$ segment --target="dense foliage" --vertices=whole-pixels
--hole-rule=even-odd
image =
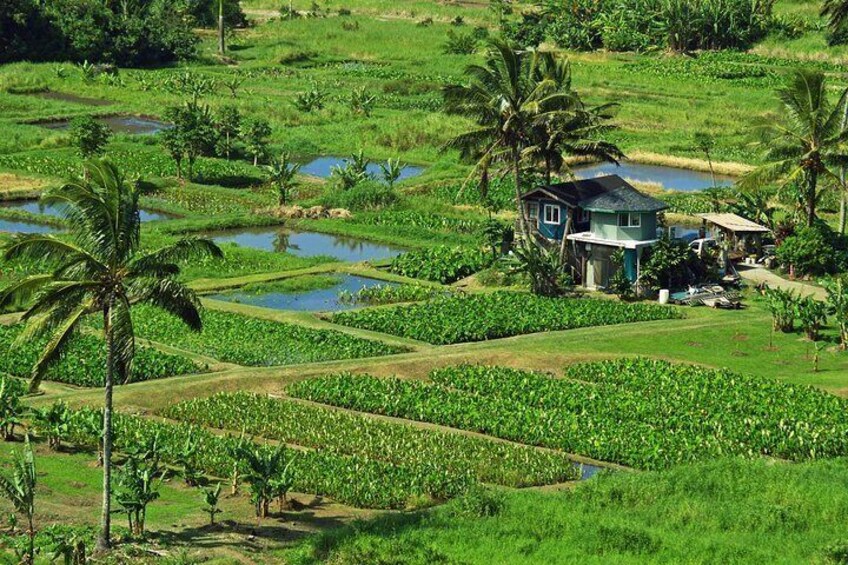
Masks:
[[[772,14],[773,0],[571,0],[565,2],[549,0],[544,2],[542,12],[525,13],[521,20],[507,22],[505,29],[507,35],[524,46],[535,46],[545,40],[553,40],[563,48],[587,50],[602,48],[613,51],[643,51],[659,47],[681,52],[711,49],[745,49],[764,37],[777,25]]]
[[[191,28],[193,23],[187,13],[173,9],[172,3],[164,0],[151,0],[135,3],[112,3],[99,0],[49,0],[45,1],[25,0],[11,0],[0,6],[0,56],[0,63],[24,59],[106,63],[127,66],[140,66],[167,62],[192,56],[197,40]]]
[[[485,268],[491,264],[493,257],[479,249],[467,247],[436,246],[421,250],[408,252],[398,256],[393,260],[390,266],[390,271],[396,274],[447,284],[452,283],[469,276]]]
[[[134,311],[133,319],[137,334],[141,337],[164,343],[229,362],[252,366],[270,366],[385,355],[400,352],[399,348],[333,331],[308,328],[300,326],[258,319],[238,314],[208,310],[203,315],[204,331],[199,334],[193,333],[181,325],[175,318],[142,305]]]
[[[106,362],[105,348],[100,337],[91,334],[81,333],[73,338],[66,353],[47,373],[46,379],[78,386],[91,387],[103,387]],[[33,368],[45,344],[48,339],[31,340],[15,344],[15,340],[22,330],[21,326],[0,326],[0,372],[26,378],[30,376]],[[203,371],[205,368],[186,358],[162,352],[153,348],[143,347],[136,350],[131,381],[140,381],[164,378]]]
[[[456,474],[433,465],[425,470],[361,457],[314,450],[304,451],[287,451],[292,461],[293,487],[297,491],[329,496],[343,503],[370,508],[404,508],[416,499],[445,500],[463,492],[474,482],[470,474]],[[118,450],[125,450],[155,444],[164,462],[186,464],[218,478],[228,478],[239,464],[238,455],[246,440],[228,435],[220,436],[200,427],[187,424],[173,424],[119,413],[114,415],[115,445]],[[64,440],[82,447],[96,448],[99,441],[96,422],[102,417],[100,411],[91,408],[71,412]],[[263,450],[276,449],[271,446],[258,446]],[[186,445],[191,445],[192,449],[187,452]]]
[[[535,332],[564,330],[584,327],[675,318],[681,316],[676,309],[653,304],[622,303],[610,300],[579,298],[548,298],[514,292],[495,292],[486,294],[456,295],[439,298],[428,303],[337,313],[332,318],[336,323],[415,339],[435,344],[446,344],[493,339]]]
[[[793,234],[785,238],[776,251],[777,259],[793,274],[799,276],[819,276],[836,273],[848,269],[848,246],[844,237],[835,232],[824,222],[818,222],[810,227],[801,227]]]
[[[577,469],[571,461],[563,455],[457,434],[420,429],[407,425],[384,421],[286,399],[276,399],[243,392],[218,394],[210,398],[190,400],[169,407],[164,413],[166,417],[198,425],[222,429],[242,430],[246,433],[301,446],[384,461],[418,469],[423,474],[433,467],[446,469],[463,474],[470,471],[479,481],[517,487],[554,483],[577,478]]]
[[[845,418],[846,401],[812,387],[793,385],[716,370],[645,359],[626,359],[569,366],[563,380],[549,375],[496,367],[456,366],[431,372],[432,383],[345,375],[302,381],[288,388],[293,396],[353,409],[430,422],[483,433],[528,444],[546,446],[599,459],[649,469],[729,455],[756,457],[765,455],[794,460],[839,456],[848,454],[848,422]]]

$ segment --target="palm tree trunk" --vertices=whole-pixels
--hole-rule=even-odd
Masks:
[[[218,28],[218,50],[220,55],[224,55],[225,53],[224,21],[223,10],[223,0],[219,0]]]
[[[527,237],[530,235],[528,222],[526,216],[525,209],[521,200],[521,187],[520,183],[521,179],[520,162],[520,153],[517,143],[512,148],[512,155],[514,171],[514,177],[516,198],[516,202],[519,218],[519,235]]]
[[[818,173],[814,169],[809,172],[808,184],[806,197],[807,201],[807,223],[808,227],[812,227],[814,225],[816,217],[816,199],[817,177]]]
[[[845,190],[844,186],[845,182],[845,173],[844,168],[842,174],[843,178],[842,180],[843,188],[840,201],[839,226],[839,233],[844,235],[846,230],[846,199],[848,199],[848,195]]]
[[[112,403],[115,362],[114,348],[111,325],[111,305],[104,308],[104,330],[106,341],[107,359],[103,421],[103,480],[101,528],[96,545],[96,552],[101,553],[108,551],[111,547],[110,535],[111,531],[111,465],[112,443]]]

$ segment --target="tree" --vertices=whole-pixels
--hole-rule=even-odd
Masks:
[[[848,162],[843,146],[848,138],[848,131],[843,126],[843,116],[848,109],[848,88],[842,91],[836,104],[831,104],[827,95],[825,74],[797,69],[786,86],[778,90],[778,96],[781,102],[781,117],[765,130],[764,144],[766,163],[744,176],[739,185],[744,189],[754,189],[771,182],[777,182],[782,188],[798,180],[805,205],[807,226],[812,226],[816,219],[816,206],[824,186],[841,186],[839,168]]]
[[[828,313],[834,317],[840,331],[840,349],[844,350],[848,348],[848,276],[844,275],[840,277],[825,279],[820,282],[827,292],[827,297]]]
[[[848,1],[844,0],[824,0],[820,13],[821,17],[828,17],[828,25],[833,33],[837,33],[844,29],[848,19]]]
[[[72,142],[83,159],[86,160],[102,155],[109,140],[112,134],[111,129],[105,124],[98,121],[94,118],[90,116],[81,116],[72,120],[70,124],[70,134]]]
[[[826,303],[818,300],[811,296],[806,296],[797,300],[797,311],[798,319],[802,329],[810,341],[818,341],[820,337],[820,329],[826,323],[828,307]]]
[[[214,488],[207,488],[203,490],[204,500],[205,504],[204,511],[209,514],[210,520],[210,525],[215,525],[215,516],[222,512],[218,507],[222,485],[219,481]]]
[[[227,105],[222,107],[219,111],[215,119],[215,125],[219,133],[219,137],[216,146],[219,155],[224,155],[228,161],[230,158],[234,143],[240,131],[242,117],[238,109],[234,106]]]
[[[278,196],[280,206],[286,205],[291,195],[291,192],[296,184],[295,178],[300,168],[299,164],[291,162],[291,157],[289,153],[283,152],[278,159],[272,159],[270,164],[265,166],[266,174],[269,181],[276,189]]]
[[[490,42],[484,65],[471,65],[464,70],[469,83],[464,85],[448,85],[443,89],[444,109],[447,113],[464,116],[474,121],[477,127],[453,138],[446,146],[459,149],[462,157],[489,162],[496,159],[506,162],[514,174],[517,207],[522,233],[526,233],[526,215],[520,200],[522,185],[521,155],[524,150],[533,144],[531,128],[541,123],[553,124],[574,107],[573,93],[558,90],[554,82],[547,80],[539,81],[541,58],[538,52],[517,51],[504,41],[497,39]]]
[[[292,461],[289,457],[286,449],[282,444],[272,448],[267,446],[245,445],[239,450],[239,455],[244,471],[244,480],[250,485],[251,499],[255,506],[256,515],[258,519],[268,517],[270,501],[279,496],[280,490],[279,480],[287,475]]]
[[[23,410],[21,403],[21,398],[24,392],[23,386],[21,382],[10,377],[0,377],[0,431],[5,441],[12,441],[14,437],[15,426],[21,424],[21,417]]]
[[[791,333],[794,329],[794,324],[798,309],[799,296],[795,293],[789,290],[785,290],[778,288],[767,288],[764,293],[766,304],[773,317],[773,330],[785,333]]]
[[[28,435],[25,439],[23,452],[14,454],[12,471],[10,475],[0,475],[0,490],[11,503],[18,514],[23,514],[27,520],[28,549],[25,558],[25,563],[33,564],[35,552],[34,547],[35,534],[34,523],[34,505],[36,493],[37,476],[34,455]]]
[[[225,53],[226,48],[225,43],[224,8],[224,0],[218,0],[218,50],[219,54],[223,56]]]
[[[30,390],[37,391],[44,373],[60,356],[84,322],[94,316],[100,316],[107,355],[106,362],[102,437],[104,454],[102,525],[96,547],[103,552],[110,547],[110,517],[113,385],[119,377],[125,382],[131,380],[135,341],[131,312],[133,306],[140,303],[150,304],[175,316],[196,332],[201,330],[200,303],[193,291],[178,281],[179,262],[222,256],[221,250],[209,239],[187,238],[157,250],[141,252],[140,244],[139,191],[135,183],[126,183],[118,168],[103,159],[87,163],[89,179],[74,181],[47,192],[44,199],[47,203],[62,203],[66,209],[70,232],[63,238],[43,234],[15,235],[5,247],[5,260],[45,260],[57,266],[52,272],[25,277],[0,292],[0,307],[21,300],[32,300],[32,306],[21,316],[26,326],[19,339],[25,340],[47,335],[51,336],[33,368]]]
[[[717,187],[716,178],[712,158],[712,153],[716,144],[715,138],[707,132],[694,132],[693,139],[693,144],[695,148],[703,153],[707,160],[711,176],[713,189]]]
[[[547,184],[552,182],[552,173],[567,169],[565,156],[578,157],[616,163],[625,156],[617,146],[601,138],[613,128],[608,122],[616,115],[618,104],[606,104],[594,107],[586,107],[577,92],[572,89],[571,66],[567,59],[549,52],[538,54],[539,60],[535,67],[534,81],[538,84],[547,84],[550,91],[561,93],[560,110],[541,117],[532,124],[530,130],[530,144],[524,151],[525,156],[542,164]]]
[[[159,489],[160,483],[158,479],[162,473],[157,456],[145,460],[130,456],[119,471],[116,493],[116,500],[128,517],[128,527],[132,535],[139,537],[144,535],[145,529],[146,509],[149,504],[160,497]]]
[[[400,164],[399,159],[389,159],[384,163],[379,164],[383,179],[391,190],[393,189],[395,184],[399,179],[405,166]]]
[[[201,156],[211,153],[215,145],[217,134],[213,125],[214,121],[208,106],[192,102],[170,109],[166,112],[166,118],[174,125],[162,132],[161,142],[175,160],[178,178],[182,178],[181,164],[184,160],[187,165],[187,177],[190,182],[193,178],[194,163]]]
[[[511,273],[522,273],[528,276],[532,293],[540,296],[555,297],[564,294],[573,284],[571,277],[564,273],[564,266],[560,254],[546,249],[535,241],[535,236],[531,235],[514,248],[514,260]]]
[[[244,120],[241,129],[241,136],[246,146],[248,151],[253,157],[253,162],[254,166],[258,166],[259,158],[267,154],[268,140],[272,132],[271,127],[268,121],[261,118],[252,117]]]
[[[67,406],[64,402],[59,401],[46,408],[38,409],[33,410],[32,424],[37,433],[47,438],[49,448],[53,450],[58,450],[61,442],[61,438],[66,436],[69,428],[69,412]]]

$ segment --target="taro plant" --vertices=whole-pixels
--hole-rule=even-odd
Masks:
[[[794,331],[794,325],[798,309],[798,303],[799,299],[796,293],[790,291],[777,288],[767,288],[764,292],[767,307],[771,313],[773,318],[773,330],[787,333]]]
[[[141,251],[140,242],[139,191],[136,183],[126,183],[120,171],[108,161],[88,162],[89,180],[74,181],[47,192],[45,202],[64,204],[70,228],[69,236],[60,238],[45,234],[21,234],[14,236],[5,248],[5,259],[42,260],[55,267],[52,272],[28,276],[0,291],[0,308],[32,299],[32,306],[21,316],[27,326],[17,339],[21,342],[44,336],[50,337],[33,368],[30,390],[37,391],[46,372],[60,357],[86,320],[101,319],[106,351],[103,424],[102,433],[104,452],[101,528],[96,547],[103,552],[110,548],[111,514],[112,397],[115,380],[130,381],[135,350],[135,332],[130,312],[134,306],[144,302],[166,311],[195,331],[201,331],[200,303],[193,291],[177,280],[181,262],[222,256],[220,249],[209,239],[186,238],[159,249]]]
[[[0,490],[14,508],[16,514],[22,515],[27,520],[27,531],[28,543],[24,558],[24,562],[28,564],[34,563],[35,551],[35,538],[34,517],[37,477],[34,454],[28,435],[25,439],[23,452],[14,454],[11,474],[0,474]]]
[[[809,340],[814,341],[819,341],[821,327],[825,324],[827,319],[828,307],[826,303],[815,299],[811,295],[803,298],[799,298],[797,302],[797,310],[798,320],[802,329]]]

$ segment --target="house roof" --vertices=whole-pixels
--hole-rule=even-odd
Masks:
[[[707,213],[698,215],[707,222],[734,233],[770,233],[768,228],[751,221],[732,213]]]
[[[668,207],[664,202],[641,193],[623,179],[617,175],[608,175],[596,178],[579,180],[539,187],[522,195],[522,200],[535,196],[545,196],[561,202],[570,207],[579,207],[585,210],[599,212],[654,212],[662,210]]]

